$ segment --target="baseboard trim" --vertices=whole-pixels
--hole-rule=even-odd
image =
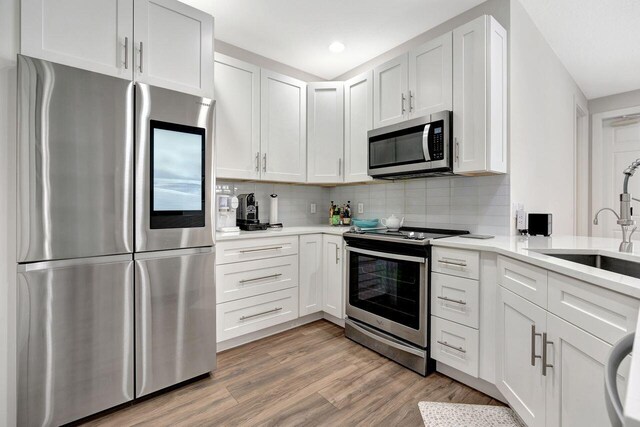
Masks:
[[[343,328],[345,327],[345,321],[344,319],[340,319],[332,315],[325,312],[323,312],[323,318]]]
[[[479,391],[503,403],[507,404],[504,397],[495,385],[482,379],[471,376],[467,374],[440,362],[437,362],[436,369],[439,372],[453,379]]]
[[[249,343],[273,335],[313,322],[324,318],[323,315],[323,311],[311,314],[290,321],[257,331],[217,343],[217,353]]]

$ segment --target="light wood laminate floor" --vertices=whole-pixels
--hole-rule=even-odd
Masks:
[[[218,354],[218,368],[210,377],[109,414],[86,424],[93,426],[131,426],[135,425],[162,426],[224,425],[237,426],[349,426],[353,425],[406,426],[423,426],[417,405],[418,401],[434,401],[502,405],[489,397],[436,372],[425,378],[345,338],[343,329],[322,320]]]

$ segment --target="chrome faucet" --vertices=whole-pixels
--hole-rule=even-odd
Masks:
[[[611,211],[616,216],[618,225],[620,225],[622,232],[622,241],[619,248],[619,252],[633,252],[633,243],[631,240],[632,235],[636,230],[635,221],[632,217],[632,211],[631,200],[640,201],[640,199],[633,198],[628,191],[628,182],[630,178],[640,166],[640,158],[634,161],[631,165],[624,170],[625,179],[623,185],[623,191],[620,195],[620,214],[616,213],[612,208],[601,208],[595,215],[593,222],[594,225],[598,225],[598,215],[605,210]],[[633,228],[629,231],[632,226]]]

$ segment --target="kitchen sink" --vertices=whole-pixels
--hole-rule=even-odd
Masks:
[[[640,262],[636,262],[608,256],[595,254],[573,254],[551,253],[545,253],[545,255],[597,268],[640,279]]]

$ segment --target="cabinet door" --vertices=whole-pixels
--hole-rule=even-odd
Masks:
[[[454,148],[454,173],[485,171],[486,167],[486,135],[487,131],[486,80],[487,67],[485,54],[487,33],[486,17],[482,16],[454,30],[453,35],[453,124]]]
[[[263,179],[272,181],[295,182],[305,182],[306,178],[306,83],[280,74],[262,69],[261,74],[261,146],[262,158],[261,175]]]
[[[544,426],[545,422],[545,378],[541,373],[541,358],[535,356],[541,355],[542,347],[541,336],[534,335],[546,331],[546,311],[500,286],[498,290],[498,313],[496,360],[496,385],[511,406],[529,427]]]
[[[547,426],[606,426],[610,425],[605,399],[604,380],[605,371],[604,366],[612,346],[552,314],[547,315],[548,343],[546,349],[549,363],[554,366],[547,369]],[[618,387],[623,403],[630,364],[630,357],[627,357],[620,366],[618,373]]]
[[[452,33],[449,32],[409,52],[409,108],[410,116],[417,117],[452,109],[452,67],[453,63],[452,52]]]
[[[21,54],[91,71],[128,79],[132,79],[133,25],[133,0],[21,0]]]
[[[342,248],[343,244],[342,236],[327,235],[323,235],[323,280],[324,284],[323,301],[323,311],[342,320],[344,311],[343,306],[344,302],[344,292],[342,268],[343,264]]]
[[[302,316],[317,312],[322,311],[323,307],[322,301],[323,295],[323,266],[322,262],[323,256],[323,244],[321,234],[300,236],[299,253],[299,315]]]
[[[372,111],[373,101],[373,72],[369,71],[344,82],[344,182],[364,182],[372,179],[368,174],[368,141],[367,132],[373,128],[373,115]]]
[[[344,127],[343,88],[343,82],[308,83],[307,122],[307,146],[308,152],[307,175],[307,183],[338,183],[343,182],[343,131]]]
[[[135,39],[135,71],[134,76],[136,80],[156,86],[204,97],[213,98],[213,16],[175,0],[136,0],[134,11]]]
[[[453,126],[454,148],[454,172],[471,175],[488,172],[506,173],[507,155],[507,31],[492,17],[484,15],[458,28],[453,31]]]
[[[407,118],[408,103],[407,94],[408,84],[407,77],[408,54],[404,54],[379,66],[374,69],[374,128],[377,128],[401,122]]]
[[[251,64],[217,53],[215,59],[216,137],[216,151],[217,177],[233,179],[259,179],[260,175],[260,68]]]

